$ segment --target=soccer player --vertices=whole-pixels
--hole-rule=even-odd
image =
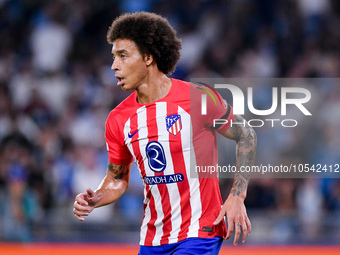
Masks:
[[[131,14],[125,14],[115,19],[108,31],[107,40],[112,46],[113,61],[112,68],[118,81],[117,85],[125,91],[134,90],[132,94],[111,111],[107,119],[105,135],[109,160],[107,174],[95,192],[89,188],[85,192],[76,196],[73,211],[77,219],[81,221],[95,208],[112,203],[118,199],[128,187],[131,165],[133,159],[138,166],[144,185],[144,213],[140,233],[140,254],[218,254],[223,238],[228,239],[235,230],[234,245],[238,243],[240,237],[244,241],[251,231],[251,226],[244,203],[249,177],[241,172],[237,172],[229,195],[224,204],[221,198],[217,174],[197,171],[196,178],[190,169],[198,169],[197,166],[217,166],[217,153],[216,132],[237,142],[237,169],[241,166],[253,165],[255,160],[256,135],[252,128],[239,125],[230,125],[231,121],[243,122],[243,117],[233,115],[232,107],[213,89],[170,78],[166,74],[173,72],[180,56],[181,42],[176,37],[176,33],[165,18],[152,13],[139,12]],[[207,95],[207,114],[195,113],[202,94]],[[213,119],[226,119],[221,125],[213,125]],[[224,218],[227,217],[228,231]],[[190,97],[199,99],[190,101]]]

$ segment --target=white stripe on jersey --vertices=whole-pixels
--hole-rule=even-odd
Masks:
[[[160,245],[160,241],[163,234],[163,224],[162,219],[163,221],[164,216],[161,199],[161,194],[160,196],[159,190],[157,185],[151,185],[150,188],[151,193],[154,198],[155,204],[155,208],[157,213],[157,217],[155,222],[154,223],[156,230],[155,236],[152,242],[153,247],[154,246],[156,246]]]
[[[167,163],[166,170],[169,175],[174,174],[174,170],[172,156],[170,151],[169,138],[169,133],[166,129],[166,122],[164,114],[167,112],[167,102],[160,102],[156,104],[156,116],[159,135],[159,141],[163,146],[166,155]],[[171,210],[171,219],[172,229],[170,233],[169,239],[169,243],[173,243],[178,241],[177,237],[180,230],[182,220],[181,215],[180,196],[177,184],[171,184],[167,186],[169,195]]]
[[[189,155],[195,151],[189,148],[193,148],[192,139],[192,128],[190,115],[186,112],[180,107],[178,107],[178,114],[180,114],[182,119],[182,123],[190,124],[190,129],[182,129],[182,136],[181,134],[183,156],[186,168],[186,172],[190,189],[190,204],[192,212],[191,221],[188,233],[188,237],[198,237],[199,223],[199,219],[202,213],[202,209],[200,193],[200,185],[198,177],[192,177],[190,171],[190,164],[196,165],[196,159],[195,155]],[[190,158],[192,161],[190,162]]]
[[[131,143],[127,143],[127,139],[132,139],[128,137],[128,135],[131,131],[131,122],[130,117],[126,123],[125,122],[124,129],[124,138],[125,144],[127,144],[129,150],[132,155],[135,162],[137,163],[137,162],[134,151],[133,150],[132,145]],[[139,164],[137,164],[137,165],[139,169]]]
[[[131,130],[130,124],[131,125],[130,117],[126,123],[125,122],[124,129],[124,138],[125,144],[128,144],[128,147],[131,153],[134,154],[133,152],[131,143],[127,143],[127,139],[130,139],[128,138],[128,134]]]
[[[159,192],[158,185],[150,185],[149,187],[155,202],[155,208],[157,216],[156,221],[153,223],[156,227],[156,231],[155,236],[151,244],[154,246],[160,245],[160,240],[163,234],[162,224],[163,225],[162,220],[164,216],[162,209],[161,197]],[[147,157],[145,149],[147,145],[148,141],[147,137],[148,135],[147,120],[147,111],[145,107],[137,109],[139,136],[144,139],[139,139],[139,144],[140,152],[142,156],[144,162],[148,162],[146,160]],[[147,224],[151,219],[150,205],[149,201],[143,201],[148,203],[145,212],[145,216],[142,224],[141,231],[141,243],[144,244],[148,228],[147,229]],[[150,169],[149,164],[144,164],[146,176],[155,176],[154,172]]]
[[[181,126],[180,127],[181,122],[180,118],[178,121],[177,119],[176,126],[176,133],[180,130]]]
[[[142,107],[138,109],[137,110],[137,123],[138,127],[136,128],[140,131],[138,133],[139,137],[147,137],[148,132],[147,127],[146,121],[147,119],[146,110],[145,106]],[[146,198],[146,192],[144,192],[144,198],[145,196],[144,204],[146,204],[147,205],[145,209],[144,217],[141,228],[140,235],[140,244],[144,244],[147,231],[148,230],[147,225],[151,218],[151,214],[149,204],[149,199]],[[142,156],[144,162],[145,156],[146,158],[145,152],[141,147],[141,142],[145,147],[148,139],[144,139],[144,141],[140,139],[139,138],[139,142],[140,152]],[[146,169],[146,167],[144,164],[145,168],[146,175],[150,175],[151,170],[150,169]]]

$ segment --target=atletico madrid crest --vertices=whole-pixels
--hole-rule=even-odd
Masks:
[[[171,115],[166,117],[166,127],[168,132],[174,135],[177,135],[182,129],[181,116],[179,115]]]

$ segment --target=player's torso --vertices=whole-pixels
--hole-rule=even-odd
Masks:
[[[124,125],[124,141],[134,158],[146,185],[152,185],[176,183],[184,180],[185,176],[186,168],[189,162],[184,162],[190,158],[190,127],[189,102],[182,102],[180,106],[177,102],[158,102],[151,104],[145,105],[137,109],[128,119]]]
[[[197,129],[199,133],[194,140],[192,132],[192,123],[194,118],[190,114],[190,90],[188,85],[174,81],[173,87],[168,96],[162,100],[144,105],[136,104],[136,97],[132,96],[115,110],[111,115],[116,117],[117,128],[113,128],[119,142],[130,152],[138,166],[144,185],[144,215],[141,228],[141,245],[159,245],[176,242],[188,237],[210,237],[215,236],[217,229],[212,228],[212,223],[218,215],[221,204],[218,186],[218,180],[210,179],[190,178],[190,166],[196,167],[197,155],[204,155],[197,152],[192,141],[211,137],[211,132],[204,127],[204,123]],[[205,145],[200,150],[213,147],[213,138]],[[207,226],[214,231],[210,232],[203,231]],[[208,154],[203,157],[210,159]],[[204,188],[205,192],[201,192]]]

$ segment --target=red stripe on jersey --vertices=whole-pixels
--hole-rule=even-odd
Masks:
[[[136,132],[138,133],[131,138],[131,142],[134,154],[138,163],[142,176],[145,176],[145,170],[144,161],[141,155],[139,142],[138,137],[139,139],[139,132]],[[130,134],[134,133],[135,131],[141,129],[138,125],[138,114],[134,114],[130,119]],[[150,186],[146,185],[145,190],[146,194],[145,198],[148,198],[145,200],[149,200],[149,204],[150,208],[153,205],[151,212],[155,211],[154,208],[154,200],[152,196],[151,197],[151,192],[149,187]],[[143,204],[144,213],[142,222],[144,221],[145,215],[146,204]],[[155,230],[153,235],[151,240],[152,240],[155,234]],[[147,228],[150,229],[150,227]]]
[[[150,209],[151,217],[150,221],[147,223],[147,227],[148,227],[145,239],[145,244],[152,244],[152,242],[155,236],[156,232],[156,228],[154,224],[157,218],[157,213],[155,209],[155,202],[154,198],[151,193],[151,191],[149,191],[147,195],[147,196],[149,195],[150,196],[149,205]]]
[[[168,190],[166,184],[158,184],[157,187],[159,191],[161,198],[162,209],[164,216],[162,220],[163,224],[163,235],[160,241],[161,245],[170,243],[169,242],[168,238],[172,229],[172,225],[170,220],[171,216],[171,211],[170,200]],[[147,108],[148,138],[148,142],[154,141],[158,141],[158,130],[156,118],[156,104]],[[150,195],[153,200],[153,204],[150,204],[151,218],[147,225],[148,225],[148,229],[146,235],[145,244],[151,244],[156,232],[156,228],[153,226],[157,218],[157,213],[155,209],[154,199],[150,191]],[[164,172],[159,173],[155,172],[155,176],[163,176]],[[151,224],[153,227],[149,228]]]
[[[149,204],[151,217],[148,223],[147,224],[148,228],[146,234],[145,240],[145,244],[152,244],[152,242],[155,236],[156,232],[155,222],[157,219],[157,212],[155,208],[155,201],[150,189],[149,188],[149,184],[145,186],[150,190],[146,195],[151,197],[150,198]],[[154,107],[148,107],[146,108],[146,112],[147,134],[148,142],[157,140],[157,130],[156,116],[156,112]]]
[[[181,214],[182,220],[181,224],[181,228],[178,234],[178,241],[182,240],[186,238],[188,233],[191,220],[192,212],[190,204],[187,203],[190,201],[190,192],[188,192],[190,189],[188,181],[188,176],[184,173],[183,173],[183,169],[185,169],[185,164],[183,156],[181,137],[181,131],[175,135],[170,134],[169,139],[170,143],[170,151],[173,156],[173,163],[174,173],[182,173],[184,174],[184,180],[176,184],[178,188],[181,199],[180,198]],[[178,115],[178,106],[171,104],[167,104],[167,112],[176,112]]]
[[[162,220],[163,224],[162,231],[163,229],[163,234],[161,238],[160,243],[162,245],[167,244],[169,243],[169,239],[170,233],[172,229],[171,214],[171,205],[170,201],[168,188],[167,184],[160,184],[158,185],[157,185],[159,192],[161,196],[161,200],[163,213],[163,218]],[[157,113],[155,111],[154,120],[155,123],[151,123],[151,125],[157,127],[156,117]],[[164,176],[164,172],[160,172],[162,173],[155,173],[156,176]],[[155,135],[156,133],[157,135],[157,139],[159,138],[158,136],[159,132],[157,128]],[[157,107],[156,103],[155,106]]]

